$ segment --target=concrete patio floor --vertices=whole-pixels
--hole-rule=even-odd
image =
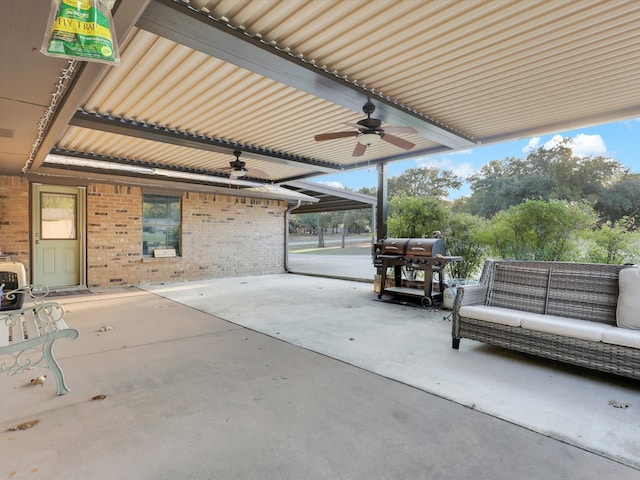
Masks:
[[[56,298],[65,308],[67,323],[81,332],[77,341],[59,340],[55,350],[72,392],[57,397],[53,380],[41,387],[28,384],[32,373],[0,378],[0,425],[7,427],[38,418],[39,423],[29,430],[0,432],[0,479],[188,479],[562,479],[638,478],[638,467],[625,451],[618,458],[536,432],[482,411],[475,405],[450,400],[411,385],[402,375],[420,370],[426,374],[414,382],[442,382],[448,378],[466,395],[482,404],[483,393],[473,391],[483,380],[467,383],[473,376],[497,377],[508,389],[502,401],[530,408],[524,395],[517,398],[510,372],[496,373],[490,358],[506,356],[466,342],[453,369],[472,369],[469,376],[462,370],[439,379],[428,375],[433,366],[423,361],[420,350],[436,349],[432,357],[452,354],[448,343],[442,350],[432,345],[415,346],[426,335],[437,339],[448,327],[440,312],[376,301],[369,284],[287,274],[152,286],[146,290],[123,288]],[[626,410],[595,406],[593,415],[581,405],[566,405],[574,424],[587,423],[585,431],[603,429],[603,415],[610,415],[623,431],[637,425],[639,384],[525,360],[523,364],[547,377],[573,378],[565,391],[550,392],[573,402],[578,383],[598,401],[611,395],[632,405]],[[532,401],[539,404],[538,385],[529,383]],[[374,371],[384,364],[399,377]],[[322,344],[332,344],[336,353],[319,351]],[[369,356],[372,368],[356,364]],[[105,400],[90,400],[97,394],[106,394]],[[550,422],[559,414],[549,407]],[[627,448],[638,451],[636,439]],[[534,375],[524,383],[540,381]],[[384,322],[394,329],[381,329]],[[103,325],[114,328],[102,333]]]

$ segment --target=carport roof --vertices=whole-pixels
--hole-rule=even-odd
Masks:
[[[120,67],[47,58],[38,52],[47,20],[47,9],[26,9],[22,0],[4,0],[0,28],[0,60],[4,66],[0,86],[0,173],[25,173],[34,178],[77,176],[87,171],[126,180],[129,175],[121,169],[100,169],[105,164],[140,167],[143,175],[159,182],[184,181],[158,172],[175,172],[175,176],[193,175],[202,186],[225,186],[240,190],[288,182],[395,161],[640,116],[640,2],[580,1],[534,2],[492,0],[479,1],[363,0],[292,1],[284,0],[191,0],[131,0],[116,2],[113,17],[122,54]],[[416,146],[408,151],[383,141],[367,149],[363,156],[353,156],[355,137],[315,142],[315,134],[356,130],[347,125],[363,118],[362,106],[369,98],[377,108],[373,115],[387,125],[414,127],[416,134],[397,134]],[[249,170],[240,182],[229,178],[229,164],[236,149]],[[55,163],[51,153],[67,159],[65,164]],[[87,159],[97,162],[91,167],[82,166]],[[69,166],[78,157],[84,162]]]
[[[376,198],[371,196],[338,188],[332,187],[315,182],[301,181],[294,181],[283,184],[283,186],[296,192],[304,195],[318,199],[318,203],[300,205],[292,213],[313,213],[331,211],[353,210],[371,208],[376,206],[377,202]]]

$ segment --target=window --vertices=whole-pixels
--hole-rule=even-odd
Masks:
[[[149,256],[153,256],[155,249],[174,249],[179,256],[180,248],[181,206],[180,197],[174,196],[154,194],[143,194],[143,255]]]
[[[67,239],[76,240],[76,235],[77,201],[76,195],[59,193],[41,192],[40,196],[41,238],[44,240],[62,240]]]

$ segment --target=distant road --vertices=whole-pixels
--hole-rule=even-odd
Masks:
[[[318,237],[315,235],[290,235],[289,240],[289,251],[292,253],[303,250],[314,250],[318,249]],[[350,235],[345,238],[345,247],[356,248],[363,251],[360,253],[368,255],[371,249],[371,238],[368,233],[360,235]],[[335,249],[335,247],[341,248],[342,242],[342,237],[340,233],[333,235],[324,235],[324,242],[325,248]]]

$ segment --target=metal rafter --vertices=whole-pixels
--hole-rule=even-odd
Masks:
[[[136,167],[140,167],[152,169],[157,168],[170,172],[192,173],[211,177],[211,182],[216,182],[217,180],[230,178],[228,174],[212,171],[146,161],[135,159],[70,150],[54,147],[50,152],[50,154],[76,158],[92,161],[107,161],[113,163]],[[265,184],[282,184],[306,179],[318,175],[314,172],[298,175],[277,180],[263,179],[245,175],[243,179],[254,183],[257,182]],[[64,165],[59,165],[49,162],[45,159],[43,165],[53,168],[83,171],[100,171],[100,169],[90,167],[90,166],[85,167],[77,166],[71,167]]]
[[[345,168],[341,165],[322,161],[248,145],[236,143],[166,128],[116,117],[102,115],[80,110],[70,120],[69,125],[159,142],[180,146],[219,153],[230,154],[232,150],[239,150],[244,153],[243,158],[250,158],[288,165],[313,167],[316,173],[337,173]]]

